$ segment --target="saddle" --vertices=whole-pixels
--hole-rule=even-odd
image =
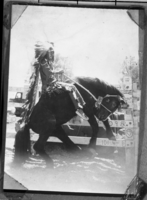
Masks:
[[[65,92],[70,92],[71,90],[69,86],[69,88],[64,85],[64,83],[60,82],[56,82],[52,83],[50,86],[49,85],[46,89],[47,94],[53,94],[53,93],[57,94],[61,94]]]

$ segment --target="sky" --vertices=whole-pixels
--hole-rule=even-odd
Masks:
[[[25,79],[28,79],[27,74],[30,68],[30,64],[33,59],[34,53],[34,45],[36,41],[50,41],[55,43],[55,54],[57,53],[67,58],[70,62],[73,68],[73,72],[75,76],[79,75],[97,77],[112,84],[118,84],[120,77],[120,69],[126,57],[134,56],[137,62],[138,60],[138,45],[139,47],[138,27],[129,17],[124,9],[118,10],[114,9],[112,10],[108,9],[84,8],[49,7],[42,6],[28,6],[22,15],[14,25],[11,31],[10,59],[9,82],[9,86],[23,86]],[[12,15],[17,12],[18,6],[13,5]]]

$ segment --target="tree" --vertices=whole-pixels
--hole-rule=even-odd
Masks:
[[[139,71],[139,67],[138,63],[135,59],[134,57],[130,56],[131,57],[126,57],[122,65],[121,72],[123,77],[124,76],[128,76],[132,77],[132,81],[133,83],[137,83],[137,87],[140,88],[140,82],[139,77],[140,79]]]
[[[71,80],[73,76],[72,69],[72,65],[68,58],[64,57],[63,58],[60,54],[56,54],[55,56],[54,65],[55,70],[63,69],[64,71],[64,73],[62,77],[60,75],[56,78],[60,81],[66,82],[68,78],[67,77],[71,78]]]

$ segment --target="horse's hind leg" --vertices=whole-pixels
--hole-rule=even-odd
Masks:
[[[15,147],[14,162],[22,162],[27,158],[28,154],[28,153],[30,150],[30,136],[29,127],[30,126],[26,125],[22,127],[17,133],[15,137],[15,143],[14,145]]]
[[[65,145],[69,150],[72,150],[77,151],[78,150],[79,152],[80,149],[76,144],[72,142],[72,140],[68,137],[63,128],[59,125],[57,126],[56,127],[56,128],[54,132],[54,136],[58,137]]]
[[[49,132],[45,132],[47,133],[41,134],[39,135],[39,139],[37,141],[34,145],[33,147],[37,154],[38,154],[47,161],[50,161],[51,160],[49,156],[47,154],[45,150],[45,145],[49,137]]]
[[[50,135],[52,134],[55,129],[56,121],[54,114],[46,105],[47,102],[46,101],[42,96],[40,100],[38,103],[34,108],[33,112],[30,118],[30,126],[33,131],[39,134],[39,138],[36,142],[33,147],[37,154],[38,154],[42,157],[47,161],[51,161],[50,157],[47,154],[45,150],[45,144]]]

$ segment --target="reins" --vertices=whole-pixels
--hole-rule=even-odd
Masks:
[[[92,98],[96,101],[97,101],[96,97],[88,90],[86,88],[76,81],[72,79],[66,75],[64,73],[64,77],[65,76],[70,80],[79,86],[83,89],[91,96],[92,96]]]
[[[93,97],[93,98],[97,103],[97,100],[93,94],[83,86],[81,84],[67,76],[67,75],[64,74],[64,76],[65,76],[70,80],[79,86],[86,91],[89,95]],[[111,114],[112,114],[112,111],[110,110],[101,103],[99,104],[104,108]],[[102,98],[106,98],[105,97],[108,96],[115,97],[119,95],[106,95],[106,96]]]
[[[112,111],[111,111],[101,103],[100,105],[105,108],[108,112],[112,113]]]

